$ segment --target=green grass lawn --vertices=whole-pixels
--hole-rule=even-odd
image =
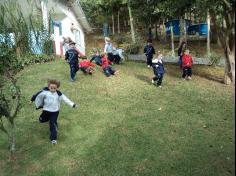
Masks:
[[[7,137],[0,132],[0,176],[145,176],[233,176],[235,171],[235,156],[235,133],[234,88],[220,83],[223,75],[223,68],[213,68],[205,66],[193,66],[193,81],[183,81],[179,79],[181,73],[177,65],[167,65],[162,88],[157,88],[150,83],[154,72],[143,63],[127,62],[121,65],[114,65],[115,69],[119,70],[119,75],[111,78],[106,78],[98,67],[93,76],[86,76],[79,72],[75,83],[69,82],[69,66],[61,60],[55,62],[35,65],[27,68],[18,75],[20,84],[24,98],[23,107],[17,119],[17,142],[16,161],[10,161],[7,146]],[[62,104],[59,116],[59,123],[58,144],[53,147],[49,140],[49,131],[48,124],[38,124],[38,117],[41,111],[35,110],[34,105],[29,103],[31,96],[47,84],[47,78],[55,78],[61,81],[61,91],[78,105],[77,110]]]

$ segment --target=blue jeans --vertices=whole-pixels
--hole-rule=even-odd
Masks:
[[[182,56],[179,56],[178,64],[180,67],[181,69],[182,67]]]
[[[109,66],[108,67],[103,69],[105,75],[108,77],[115,74],[115,70],[111,68],[113,67]]]
[[[149,56],[148,54],[147,59],[147,65],[152,66],[152,63],[153,55]]]
[[[71,80],[74,80],[75,78],[76,73],[78,70],[78,63],[74,63],[76,64],[70,64],[70,74]]]
[[[94,59],[95,61],[95,63],[100,66],[102,65],[101,57],[99,56],[93,56],[91,60],[90,61],[91,63]]]
[[[55,112],[43,111],[39,118],[39,121],[42,123],[44,123],[49,121],[50,135],[50,140],[56,140],[57,138],[57,126],[58,128],[57,120],[59,113],[59,111]]]
[[[114,56],[113,53],[108,53],[107,56],[108,56],[108,60],[111,62],[115,61],[114,60]]]
[[[118,55],[113,55],[114,57],[114,63],[119,64],[121,59],[122,58]]]
[[[153,76],[153,81],[157,81],[157,86],[161,85],[163,77],[164,74],[158,73],[160,74],[156,74],[154,78]]]

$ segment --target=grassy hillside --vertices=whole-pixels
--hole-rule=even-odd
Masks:
[[[7,138],[0,132],[0,176],[126,176],[229,176],[234,175],[235,169],[234,147],[235,143],[234,92],[233,88],[220,83],[223,73],[221,68],[200,67],[194,66],[193,71],[193,81],[180,81],[180,71],[176,65],[167,65],[162,88],[157,88],[151,84],[152,70],[148,69],[144,63],[127,62],[121,65],[114,65],[115,69],[119,70],[119,75],[109,78],[104,76],[100,68],[96,68],[95,74],[91,76],[86,76],[79,72],[75,83],[69,82],[69,66],[61,60],[55,62],[35,65],[27,68],[18,75],[24,98],[23,108],[17,120],[17,144],[16,161],[9,161],[9,154],[7,150]],[[49,131],[48,124],[38,124],[38,118],[40,114],[29,101],[32,95],[46,85],[48,78],[55,78],[61,81],[61,91],[78,105],[78,109],[72,109],[62,103],[58,121],[59,125],[58,144],[53,147],[49,140]]]

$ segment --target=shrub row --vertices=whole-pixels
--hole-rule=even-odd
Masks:
[[[0,46],[0,74],[2,74],[6,72],[6,71],[10,71],[17,72],[23,69],[24,69],[25,66],[31,65],[37,63],[43,63],[55,60],[55,56],[51,55],[37,55],[27,54],[21,57],[19,57],[17,58],[15,50],[11,48],[8,48]]]

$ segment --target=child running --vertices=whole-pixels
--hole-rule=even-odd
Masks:
[[[58,90],[60,86],[60,82],[57,80],[49,80],[48,83],[48,87],[46,87],[31,98],[31,101],[35,101],[36,109],[43,108],[42,114],[41,114],[39,118],[39,122],[42,123],[49,122],[50,135],[50,139],[52,144],[57,144],[57,130],[58,126],[57,121],[58,118],[61,101],[63,101],[68,105],[71,107],[75,108],[76,104],[74,103]]]
[[[163,78],[165,71],[163,62],[162,58],[163,60],[163,56],[160,51],[158,51],[157,58],[153,59],[152,62],[152,63],[154,74],[155,75],[152,80],[152,83],[157,85],[157,86],[161,88],[161,86]]]

